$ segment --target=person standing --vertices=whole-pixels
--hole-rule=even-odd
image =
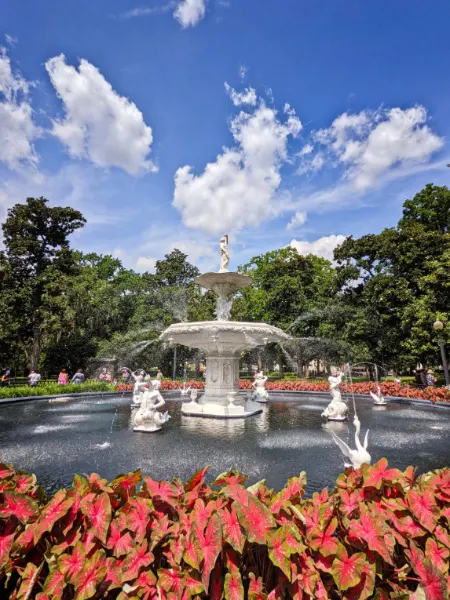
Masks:
[[[38,384],[41,378],[41,375],[37,372],[38,371],[32,370],[28,377],[30,387],[36,387]]]
[[[430,387],[435,387],[436,381],[437,381],[433,374],[433,372],[430,368],[427,372],[426,376],[427,386]]]
[[[161,384],[163,377],[163,375],[160,369],[158,369],[156,377],[156,380]]]
[[[6,387],[9,386],[10,382],[10,375],[11,371],[8,369],[7,369],[1,378],[1,385],[2,387]]]
[[[59,374],[57,383],[61,385],[66,385],[68,382],[68,374],[66,370],[66,369],[63,368]]]
[[[77,371],[72,378],[71,382],[73,383],[71,384],[80,384],[84,383],[85,379],[85,376],[82,370],[83,369],[78,369]]]

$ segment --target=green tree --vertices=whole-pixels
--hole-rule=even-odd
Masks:
[[[31,368],[37,368],[40,356],[42,338],[58,329],[64,319],[67,306],[65,295],[69,278],[77,273],[78,267],[68,240],[70,234],[84,225],[85,221],[80,212],[68,207],[50,207],[47,199],[42,198],[28,198],[25,204],[17,204],[8,210],[6,222],[2,225],[5,249],[0,256],[0,262],[5,274],[2,284],[0,303],[0,309],[2,328],[1,337],[4,343],[8,343],[13,352],[21,347],[26,353]]]

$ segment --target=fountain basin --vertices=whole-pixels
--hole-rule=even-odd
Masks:
[[[239,362],[241,351],[272,342],[280,342],[290,340],[289,336],[276,327],[262,323],[258,323],[227,321],[209,321],[207,322],[177,323],[172,325],[161,334],[160,341],[172,344],[180,344],[192,348],[198,348],[205,352],[206,367],[205,394],[198,400],[183,404],[182,413],[188,416],[197,416],[219,418],[243,418],[260,413],[262,409],[257,402],[245,401],[239,390]],[[231,393],[237,400],[230,403],[228,399]]]

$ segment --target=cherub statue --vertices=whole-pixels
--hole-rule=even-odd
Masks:
[[[346,419],[348,410],[347,403],[343,402],[339,386],[342,382],[343,373],[337,371],[335,375],[331,375],[328,379],[330,387],[330,392],[332,396],[332,401],[321,415],[330,420],[342,421]]]
[[[133,372],[132,375],[135,381],[133,392],[132,401],[132,406],[136,407],[140,406],[142,400],[142,396],[145,390],[146,381],[145,381],[143,372]]]
[[[262,371],[257,372],[254,380],[252,384],[254,390],[252,394],[252,400],[255,400],[259,402],[267,402],[269,397],[268,391],[265,389],[265,385],[268,379]]]
[[[146,388],[144,392],[140,406],[134,418],[134,424],[133,431],[150,432],[155,432],[161,430],[161,426],[170,419],[168,412],[162,413],[158,412],[158,409],[165,405],[165,402],[161,394],[158,389],[158,381],[152,381],[146,384]]]
[[[230,258],[228,248],[228,235],[224,235],[220,240],[220,266],[219,273],[228,272],[229,258]]]

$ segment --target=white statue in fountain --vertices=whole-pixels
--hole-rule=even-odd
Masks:
[[[134,424],[133,431],[152,433],[161,430],[161,426],[167,422],[170,418],[168,412],[161,413],[157,410],[166,404],[161,394],[158,389],[158,381],[152,381],[146,384],[146,388],[139,408],[134,418]]]
[[[374,392],[369,392],[376,406],[382,406],[386,405],[386,401],[382,395],[381,390],[379,386],[377,386],[377,394],[372,393]]]
[[[355,414],[353,422],[355,426],[355,440],[356,450],[351,449],[347,444],[332,431],[331,434],[334,440],[341,450],[344,455],[350,459],[351,464],[346,464],[346,466],[352,466],[356,469],[358,469],[364,464],[371,465],[371,457],[367,450],[368,444],[368,437],[369,429],[366,433],[363,444],[361,444],[359,437],[361,428],[361,424],[355,411]]]
[[[325,417],[329,420],[338,421],[342,421],[347,418],[348,408],[347,404],[343,401],[339,387],[342,382],[343,373],[338,372],[334,375],[330,375],[328,379],[330,387],[330,392],[332,396],[332,400],[321,416]]]
[[[141,371],[139,374],[132,373],[132,375],[135,380],[133,391],[132,402],[132,407],[138,407],[141,405],[142,397],[145,391],[146,382],[144,375]]]
[[[186,387],[186,382],[183,382],[183,386],[178,389],[180,389],[180,393],[182,397],[187,396],[191,390],[191,388],[190,386]]]
[[[228,268],[229,262],[230,257],[228,249],[228,235],[224,235],[220,240],[220,266],[219,273],[224,273],[228,272]]]
[[[252,395],[252,400],[259,402],[267,402],[269,397],[268,391],[265,389],[265,385],[268,379],[264,374],[262,370],[256,373],[255,381],[253,381],[252,386],[254,389]]]

